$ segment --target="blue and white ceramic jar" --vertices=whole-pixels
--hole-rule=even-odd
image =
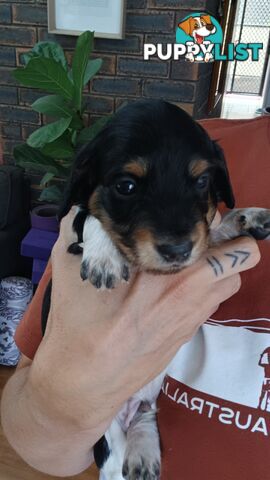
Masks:
[[[9,277],[2,280],[0,284],[0,364],[11,366],[17,364],[20,357],[20,353],[14,341],[14,334],[17,327],[25,312],[27,307],[31,300],[33,293],[33,289],[31,281],[28,279],[20,277]]]

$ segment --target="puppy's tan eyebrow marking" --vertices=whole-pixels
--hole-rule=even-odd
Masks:
[[[143,159],[136,159],[124,165],[123,170],[128,173],[130,173],[138,177],[141,177],[146,176],[147,172],[147,166]]]
[[[193,160],[190,165],[189,168],[189,172],[192,176],[192,177],[196,178],[203,174],[209,167],[209,163],[205,160]]]
[[[149,243],[154,244],[154,238],[152,233],[149,229],[145,228],[137,228],[139,229],[135,230],[135,234],[134,236],[137,242],[145,243]]]

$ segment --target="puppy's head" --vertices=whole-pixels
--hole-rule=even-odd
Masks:
[[[195,42],[199,44],[203,42],[205,37],[209,36],[211,34],[215,33],[216,27],[212,23],[210,15],[202,15],[199,17],[193,17],[191,16],[182,22],[178,24],[178,27],[185,31],[186,34],[194,38]]]
[[[99,220],[117,247],[130,262],[145,270],[169,272],[177,270],[194,262],[206,248],[209,226],[215,214],[217,203],[223,200],[230,209],[234,204],[233,195],[225,162],[221,149],[189,115],[174,105],[161,101],[140,101],[122,108],[92,142],[83,149],[77,157],[68,190],[64,214],[73,203],[87,206],[89,212]]]

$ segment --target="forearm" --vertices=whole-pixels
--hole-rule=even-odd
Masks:
[[[59,476],[65,476],[74,475],[86,469],[93,461],[92,447],[107,428],[106,422],[98,427],[83,430],[73,421],[68,422],[65,416],[55,418],[51,415],[50,406],[50,401],[48,397],[48,413],[44,406],[38,407],[36,394],[29,381],[29,371],[31,367],[26,367],[17,371],[8,382],[4,390],[2,399],[1,412],[3,428],[7,438],[12,446],[25,461],[36,469],[49,474]]]

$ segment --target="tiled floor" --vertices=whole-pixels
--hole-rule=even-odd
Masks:
[[[13,450],[9,445],[5,438],[0,426],[0,480],[59,480],[59,477],[51,476],[38,472],[27,465]],[[83,473],[77,476],[65,477],[69,480],[98,480],[98,473],[96,467],[93,466]],[[15,369],[12,368],[0,366],[0,397],[4,385]]]
[[[224,118],[228,118],[235,119],[239,118],[243,119],[252,118],[256,117],[258,115],[257,110],[261,108],[262,104],[262,97],[255,96],[251,95],[245,95],[225,94],[223,101],[221,117]]]

